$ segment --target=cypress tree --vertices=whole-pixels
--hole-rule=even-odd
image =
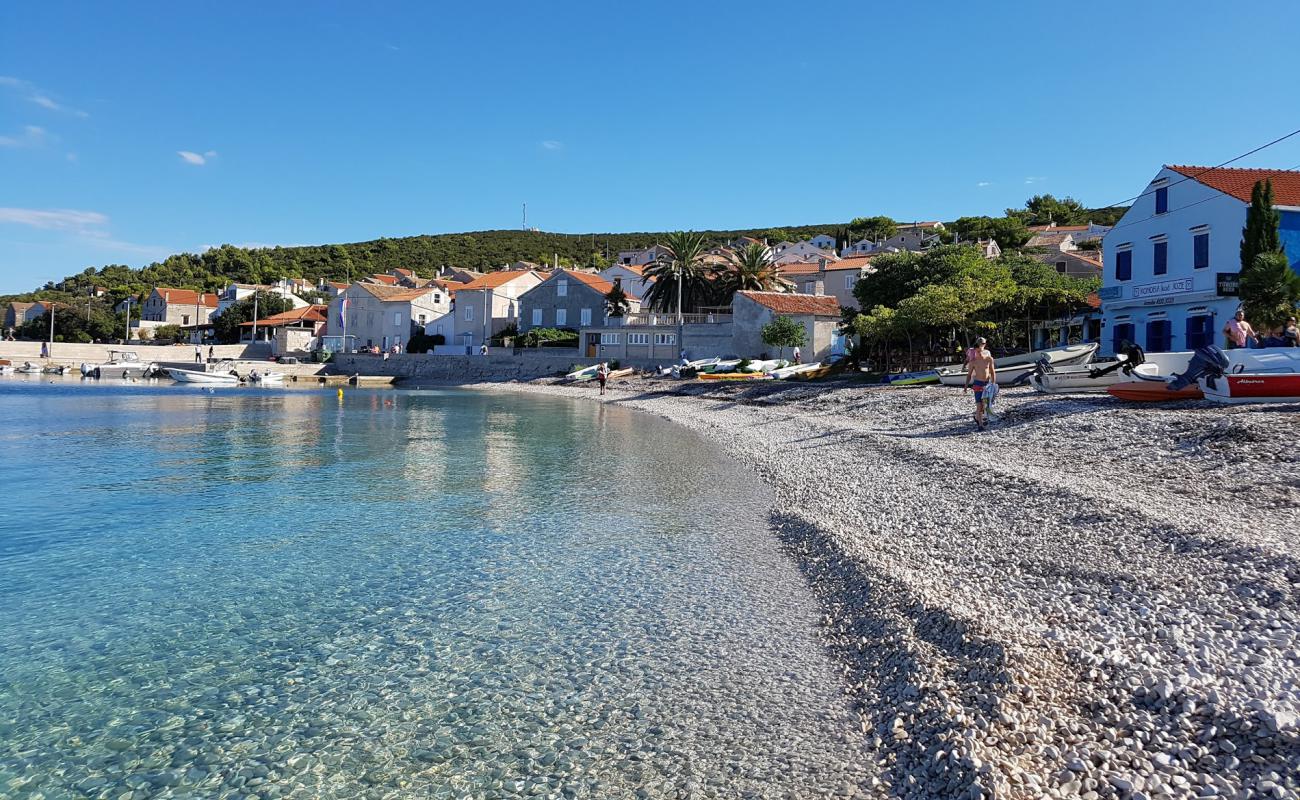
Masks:
[[[1261,254],[1280,252],[1282,249],[1280,241],[1280,213],[1273,207],[1273,190],[1270,178],[1255,184],[1252,190],[1252,200],[1248,209],[1240,247],[1241,270],[1244,274],[1255,265],[1257,256]]]

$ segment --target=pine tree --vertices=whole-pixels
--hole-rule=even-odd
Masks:
[[[1280,213],[1273,207],[1273,191],[1270,178],[1255,184],[1252,190],[1252,200],[1247,212],[1246,225],[1243,231],[1240,248],[1241,268],[1243,274],[1250,270],[1256,263],[1256,257],[1261,254],[1278,252],[1282,250],[1280,239]]]

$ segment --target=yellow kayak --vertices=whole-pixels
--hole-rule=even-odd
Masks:
[[[728,373],[705,373],[698,376],[701,380],[771,380],[772,376],[768,374],[758,373],[736,372]]]

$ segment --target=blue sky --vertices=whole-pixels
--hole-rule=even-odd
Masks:
[[[25,290],[93,265],[147,263],[169,253],[223,243],[302,244],[518,226],[524,201],[532,224],[551,231],[588,232],[775,226],[884,214],[905,220],[992,213],[1046,191],[1098,205],[1135,195],[1163,163],[1218,163],[1300,126],[1290,102],[1300,3],[1100,2],[1057,10],[1038,3],[691,2],[621,3],[68,3],[48,1],[0,4],[0,292]],[[1300,136],[1240,163],[1288,168],[1300,164]]]

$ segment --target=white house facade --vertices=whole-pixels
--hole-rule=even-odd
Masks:
[[[1240,306],[1236,283],[1240,268],[1240,242],[1254,182],[1270,177],[1274,185],[1275,202],[1282,216],[1282,242],[1294,269],[1300,254],[1300,171],[1164,166],[1103,240],[1102,331],[1102,352],[1116,353],[1126,340],[1154,352],[1191,350],[1209,344],[1223,344],[1222,328]]]
[[[645,277],[643,268],[620,264],[615,264],[600,271],[597,275],[612,284],[621,278],[621,286],[624,292],[631,298],[638,300],[642,299],[654,281]]]

